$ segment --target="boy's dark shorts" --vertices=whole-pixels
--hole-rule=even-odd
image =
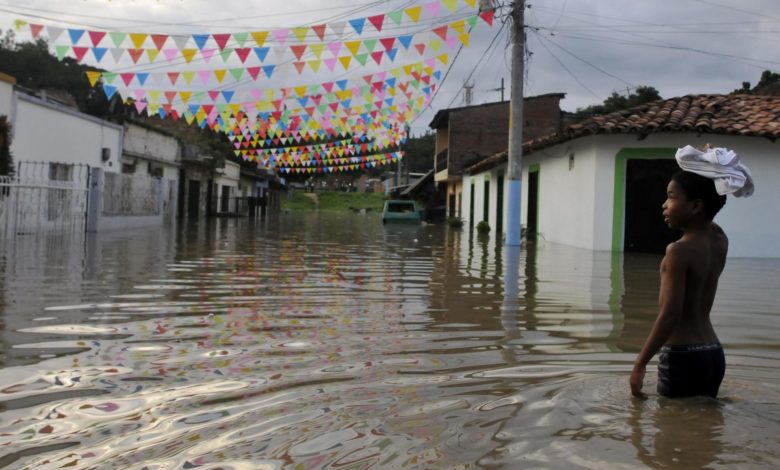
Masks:
[[[718,340],[710,343],[676,346],[663,346],[659,358],[657,391],[660,395],[668,397],[682,397],[702,395],[716,397],[725,372],[725,354]]]

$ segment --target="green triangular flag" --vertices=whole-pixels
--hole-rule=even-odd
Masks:
[[[121,47],[123,42],[127,35],[127,33],[121,32],[109,32],[109,35],[111,39],[115,46],[116,47]]]
[[[235,33],[232,35],[234,40],[242,47],[244,47],[246,42],[248,38],[248,33],[246,32],[243,32],[239,33]]]
[[[468,18],[467,17],[466,22],[469,26],[474,27],[477,21],[478,17],[479,16],[472,16]]]
[[[403,18],[403,10],[399,10],[401,11],[394,11],[387,14],[387,15],[396,25],[400,25]]]
[[[68,52],[70,48],[70,46],[64,45],[58,45],[54,48],[56,49],[56,54],[59,60],[62,61]]]
[[[370,40],[365,40],[363,43],[366,48],[368,52],[373,52],[374,48],[375,48],[377,43],[377,39],[368,39]]]
[[[118,74],[116,73],[111,72],[107,72],[102,74],[103,79],[107,84],[112,85],[116,78]]]
[[[362,54],[357,54],[355,57],[355,58],[361,65],[365,66],[367,61],[368,55],[368,53],[364,53]]]
[[[227,62],[231,54],[233,53],[234,49],[232,48],[226,48],[220,52],[220,55],[223,61],[223,62]]]
[[[242,68],[230,68],[229,71],[232,77],[237,81],[239,81],[243,75],[244,69]]]
[[[195,103],[201,103],[205,100],[206,92],[196,92],[193,94],[193,98],[191,101]]]

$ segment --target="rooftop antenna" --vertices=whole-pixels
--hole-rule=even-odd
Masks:
[[[464,99],[466,106],[470,106],[472,102],[473,98],[473,94],[474,82],[468,83],[470,82],[466,82],[463,86],[464,90]]]

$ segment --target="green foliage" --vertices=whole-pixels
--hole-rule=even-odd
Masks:
[[[410,137],[402,147],[405,152],[403,163],[410,172],[427,172],[433,168],[435,147],[435,133],[428,132],[420,136],[414,137]]]
[[[447,219],[447,223],[450,227],[455,228],[461,228],[463,225],[463,220],[459,217],[450,217]]]
[[[308,197],[301,191],[293,191],[292,193],[284,194],[281,201],[281,209],[288,211],[313,211],[316,207],[314,201]]]
[[[576,120],[582,120],[597,115],[601,115],[641,105],[642,104],[662,99],[658,91],[653,86],[638,86],[635,91],[625,96],[614,92],[600,105],[592,105],[585,108],[578,108],[572,117]]]
[[[11,128],[6,115],[0,115],[0,175],[11,176],[14,174],[14,168],[12,156],[10,150],[10,140]]]
[[[491,228],[488,222],[484,220],[482,221],[481,221],[476,225],[476,229],[479,234],[486,234],[490,232]]]
[[[50,53],[47,41],[39,38],[36,42],[15,44],[13,32],[9,30],[0,41],[0,71],[14,77],[20,86],[35,90],[61,91],[72,96],[79,110],[88,114],[102,118],[122,112],[122,106],[118,98],[111,103],[107,99],[100,83],[93,89],[86,78],[86,71],[101,69],[79,64],[74,58],[65,58],[62,62]]]
[[[774,95],[772,96],[780,96],[780,73],[772,72],[768,70],[763,71],[759,80],[755,87],[751,88],[751,83],[748,81],[742,81],[742,87],[734,90],[732,94]]]

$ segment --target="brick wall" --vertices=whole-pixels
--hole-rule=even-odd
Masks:
[[[508,144],[510,107],[508,102],[497,103],[475,106],[449,111],[449,149],[448,172],[450,176],[462,174],[462,168],[496,153],[507,150]],[[540,137],[559,130],[562,121],[559,103],[562,95],[552,94],[525,98],[524,103],[524,126],[523,137],[524,141]]]

